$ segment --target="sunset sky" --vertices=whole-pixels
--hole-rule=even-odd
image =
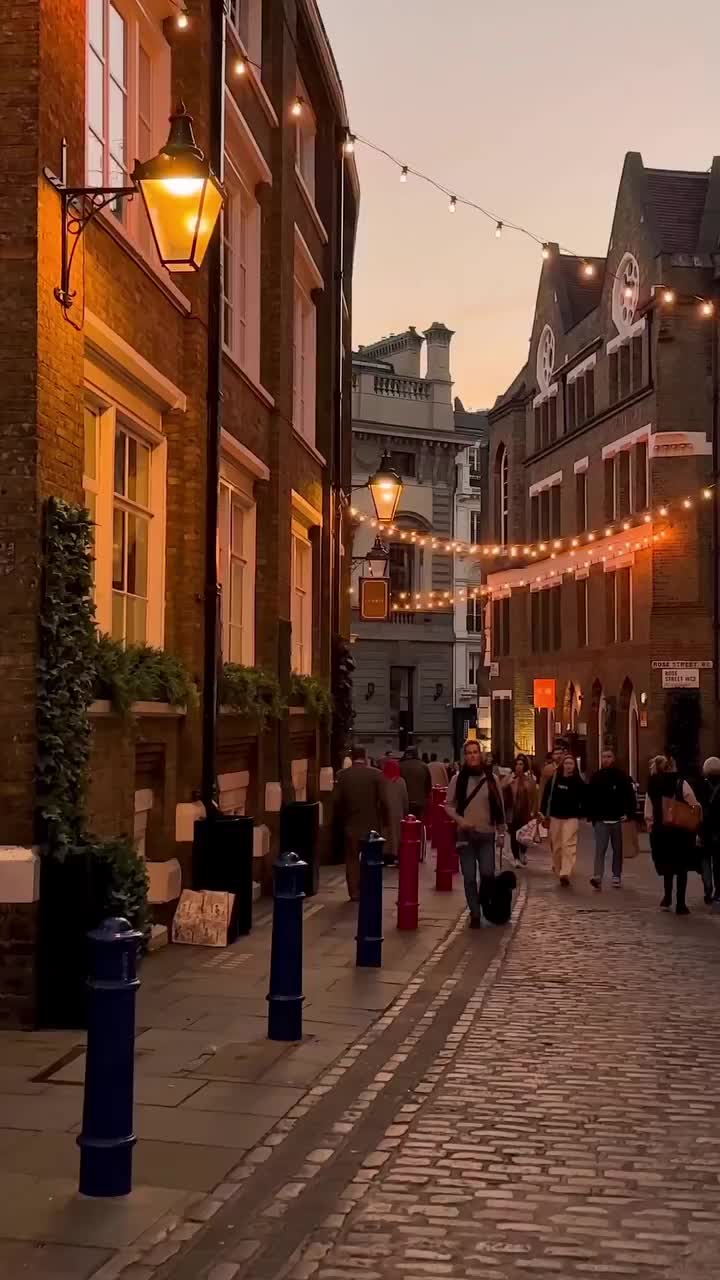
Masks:
[[[505,219],[526,225],[538,235],[582,254],[605,254],[622,160],[627,150],[639,150],[648,166],[705,170],[720,147],[720,4],[712,0],[574,0],[365,0],[319,0],[344,83],[353,130]],[[357,159],[363,189],[354,289],[354,342],[366,342],[414,324],[423,329],[438,319],[456,331],[453,347],[454,390],[470,408],[487,407],[509,382],[525,360],[540,262],[540,249],[529,239],[508,231],[497,241],[492,223],[462,206],[451,216],[446,198],[415,178],[401,185],[394,165],[358,144]]]

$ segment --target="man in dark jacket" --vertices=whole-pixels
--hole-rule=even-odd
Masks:
[[[417,748],[410,747],[405,752],[400,765],[401,775],[407,786],[410,814],[423,821],[425,815],[432,788],[430,769],[418,756]]]
[[[636,808],[636,795],[630,778],[617,764],[613,749],[605,748],[601,755],[601,768],[591,776],[587,796],[587,816],[592,821],[595,839],[594,872],[590,882],[594,890],[601,891],[608,845],[612,846],[612,867],[613,887],[620,888],[622,883],[623,857],[622,820],[634,820]]]
[[[704,886],[704,897],[706,904],[720,901],[720,758],[710,756],[703,765],[703,785],[699,793],[703,811],[703,819],[701,831],[702,849],[702,874]]]
[[[360,844],[372,829],[381,833],[388,818],[383,777],[379,770],[369,765],[364,747],[356,746],[351,751],[351,766],[339,772],[335,786],[334,801],[334,816],[343,835],[348,893],[351,901],[359,900],[360,876]]]

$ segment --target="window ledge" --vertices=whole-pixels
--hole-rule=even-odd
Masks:
[[[98,223],[120,247],[124,249],[135,262],[184,314],[191,313],[191,303],[174,283],[165,269],[156,267],[146,256],[140,247],[119,222],[109,212],[101,211]]]
[[[328,234],[317,210],[313,197],[299,168],[296,163],[295,171],[298,184],[305,203],[311,216],[323,244],[327,244],[329,239]]]
[[[156,716],[175,718],[185,717],[187,708],[172,706],[166,702],[140,701],[132,704],[130,710],[132,715],[137,717]],[[118,714],[109,699],[100,699],[92,702],[88,709],[88,715],[96,717],[109,716]]]
[[[224,358],[235,372],[237,373],[248,386],[263,402],[268,408],[275,409],[275,399],[264,387],[261,383],[252,376],[237,360],[232,354],[227,347],[223,347],[223,354]]]
[[[295,438],[308,452],[313,458],[317,462],[323,467],[327,467],[327,461],[325,457],[314,445],[309,442],[295,426],[293,426],[293,434]]]

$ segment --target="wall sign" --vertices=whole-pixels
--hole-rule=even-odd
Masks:
[[[700,675],[698,667],[684,667],[675,666],[662,669],[662,687],[666,689],[700,689]]]
[[[708,670],[713,668],[713,662],[710,660],[701,660],[686,659],[673,661],[665,660],[659,660],[653,661],[651,665],[653,669],[668,670],[684,670],[688,668],[693,668],[703,670]]]
[[[533,704],[536,709],[554,709],[556,701],[556,681],[553,679],[535,679],[533,682]]]
[[[359,581],[359,595],[360,617],[364,620],[387,620],[389,612],[389,579],[383,578],[361,577]]]

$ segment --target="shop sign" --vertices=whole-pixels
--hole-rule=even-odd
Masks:
[[[556,702],[556,681],[553,679],[535,679],[533,682],[533,704],[535,709],[554,709]]]

